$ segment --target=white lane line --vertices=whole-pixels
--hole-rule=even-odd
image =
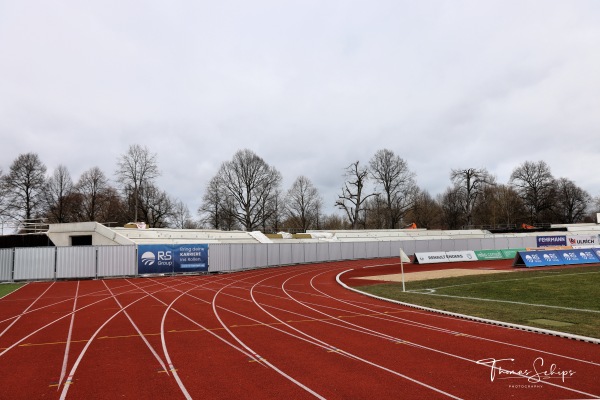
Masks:
[[[254,355],[263,363],[288,380],[315,397],[319,399],[325,399],[325,398],[307,386],[297,380],[274,365],[267,360],[261,357],[252,349],[231,331],[222,320],[217,310],[216,304],[217,298],[222,291],[229,286],[233,284],[234,283],[224,286],[216,292],[213,298],[212,305],[214,314],[223,328],[230,334],[232,338]],[[241,280],[243,281],[252,277],[252,276]]]
[[[59,382],[57,386],[57,391],[58,391],[66,374],[68,360],[70,348],[71,341],[76,308],[79,289],[80,283],[81,282],[77,281],[77,286],[75,296],[73,300],[73,304],[70,324],[69,327],[68,334],[66,342],[65,349]]]
[[[141,331],[137,325],[130,316],[128,312],[124,308],[120,301],[117,298],[108,285],[107,285],[105,280],[102,280],[103,283],[109,291],[113,297],[113,298],[118,305],[123,311],[124,314],[128,319],[138,334],[152,354],[158,362],[163,370],[168,374],[169,374],[165,365],[162,359],[158,354],[153,347],[148,341],[144,334]]]
[[[78,357],[70,371],[69,375],[63,387],[60,398],[61,400],[65,399],[67,395],[77,369],[83,358],[88,349],[93,342],[96,337],[107,324],[120,314],[126,309],[132,306],[138,302],[149,296],[145,295],[133,301],[126,306],[120,310],[116,312],[103,323],[92,335],[88,340],[86,344],[80,353]],[[165,289],[161,289],[156,291],[159,292]]]
[[[65,315],[54,320],[41,327],[27,335],[17,341],[10,346],[6,348],[0,354],[0,358],[9,351],[20,344],[27,339],[48,327],[70,316],[74,313],[70,312]],[[80,312],[82,310],[109,299],[112,297],[108,296],[107,297],[96,301],[80,308],[74,312]]]
[[[19,320],[22,316],[26,314],[29,309],[41,298],[45,295],[56,282],[52,282],[52,284],[48,286],[44,292],[39,295],[25,310],[15,318],[13,322],[9,325],[0,333],[0,337],[1,337]]]
[[[354,359],[362,362],[400,377],[404,379],[426,388],[454,399],[460,399],[460,398],[433,386],[427,384],[416,379],[410,377],[397,371],[392,370],[386,367],[368,360],[323,341],[312,336],[307,333],[296,328],[288,324],[267,311],[256,301],[251,290],[252,297],[256,304],[260,308],[266,313],[275,319],[295,330],[301,334],[311,338],[314,340],[318,341],[342,354],[345,354]],[[305,274],[305,272],[290,277],[282,283],[281,288],[291,300],[303,306],[325,315],[326,314],[307,306],[303,304],[291,296],[287,292],[284,285],[292,278]],[[339,320],[339,319],[328,315],[329,318]],[[376,336],[383,335],[383,334],[380,333]],[[346,321],[340,320],[342,322],[347,323]],[[320,320],[312,318],[317,321]]]

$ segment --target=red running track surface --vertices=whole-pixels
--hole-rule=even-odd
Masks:
[[[353,268],[355,277],[364,273],[398,272],[398,265],[376,268],[362,267],[395,263],[398,259],[379,259],[274,268],[219,275],[31,283],[0,300],[0,399],[114,399],[119,398],[152,399],[204,398],[215,399],[293,399],[314,398],[341,399],[438,399],[453,398],[476,399],[587,399],[600,397],[600,347],[594,344],[499,327],[421,311],[373,299],[341,288],[334,279],[341,272]]]

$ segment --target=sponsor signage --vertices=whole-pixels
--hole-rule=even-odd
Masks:
[[[448,262],[460,262],[477,261],[477,258],[474,251],[449,251],[445,253],[448,260]]]
[[[600,245],[598,240],[598,236],[590,235],[568,235],[567,238],[567,244],[571,246],[581,246],[596,247]]]
[[[138,245],[138,274],[146,274],[177,273],[208,271],[208,244],[182,244],[180,245]]]
[[[537,247],[560,246],[566,246],[567,244],[567,237],[565,236],[537,236],[536,241],[537,239]]]
[[[424,253],[415,253],[415,259],[419,264],[436,263],[443,263],[448,262],[445,252],[428,252]]]
[[[558,252],[561,259],[565,265],[577,264],[581,264],[596,263],[600,262],[597,257],[593,250],[589,249],[575,249],[571,250],[567,250]]]
[[[474,251],[449,251],[447,252],[437,252],[415,253],[415,259],[416,263],[424,264],[431,263],[461,262],[472,261],[478,261]]]
[[[504,256],[504,259],[514,259],[517,255],[519,251],[525,251],[525,249],[523,248],[519,248],[517,249],[503,249],[501,250]]]
[[[597,249],[580,249],[558,250],[524,251],[520,251],[515,259],[514,265],[517,266],[536,267],[562,265],[572,265],[594,263],[600,263],[600,249],[596,248]]]
[[[504,254],[503,254],[502,250],[475,250],[475,254],[478,260],[484,261],[489,260],[500,260],[505,258]]]

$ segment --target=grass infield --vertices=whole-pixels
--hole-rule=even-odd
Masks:
[[[18,283],[20,284],[8,283],[6,284],[0,284],[0,298],[1,298],[12,292],[25,284]]]
[[[514,272],[406,282],[406,292],[402,292],[402,283],[389,283],[358,287],[356,289],[380,296],[422,306],[479,317],[558,331],[591,337],[600,338],[600,266],[587,266],[544,270],[526,270]]]

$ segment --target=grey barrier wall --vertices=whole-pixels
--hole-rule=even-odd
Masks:
[[[0,249],[0,281],[12,281],[12,273],[14,254],[14,249]]]
[[[525,236],[521,237],[492,237],[465,239],[443,239],[384,241],[300,243],[240,244],[209,244],[209,272],[220,272],[287,265],[356,259],[394,257],[398,257],[401,248],[408,256],[418,252],[523,248],[537,247],[536,236]],[[87,278],[129,276],[137,276],[137,246],[78,246],[76,247],[54,247],[32,248],[0,249],[0,281],[29,280],[43,280],[67,278]]]

